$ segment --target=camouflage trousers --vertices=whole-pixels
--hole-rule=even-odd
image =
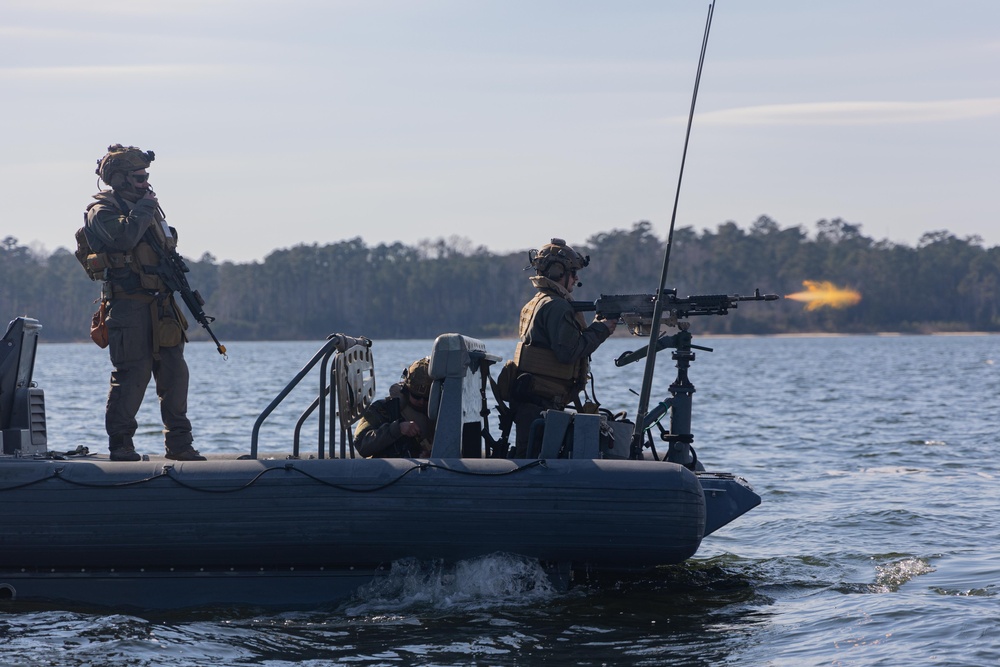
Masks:
[[[184,356],[184,341],[172,347],[160,347],[158,351],[159,360],[154,358],[153,341],[153,323],[149,301],[126,298],[115,298],[111,300],[107,319],[110,357],[113,366],[106,410],[106,428],[111,442],[116,445],[130,445],[138,426],[136,418],[151,377],[155,378],[155,388],[159,402],[167,452],[181,451],[191,446],[193,440],[191,424],[187,416],[187,400],[189,384],[189,372]],[[168,303],[159,317],[177,317]]]

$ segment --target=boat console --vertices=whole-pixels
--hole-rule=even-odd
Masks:
[[[502,357],[487,352],[485,344],[476,339],[454,333],[440,335],[435,341],[430,358],[429,373],[433,381],[427,412],[437,421],[431,458],[478,458],[482,456],[482,433],[486,395],[491,365],[500,361]]]

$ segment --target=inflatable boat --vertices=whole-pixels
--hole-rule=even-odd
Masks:
[[[657,460],[648,448],[638,458],[631,447],[635,425],[606,415],[555,411],[544,412],[537,458],[513,460],[488,432],[490,369],[500,360],[479,341],[456,333],[438,336],[429,352],[433,386],[428,413],[437,421],[433,448],[428,459],[359,458],[352,447],[351,428],[375,396],[374,365],[370,339],[333,334],[260,415],[251,430],[248,452],[241,455],[209,454],[206,461],[177,462],[154,456],[139,462],[112,462],[106,453],[49,451],[43,390],[31,379],[41,325],[31,318],[13,320],[0,345],[0,503],[0,599],[153,608],[229,605],[301,606],[338,602],[403,559],[435,560],[447,563],[499,553],[535,559],[562,583],[586,573],[633,571],[682,562],[696,553],[703,539],[761,502],[748,483],[732,473],[707,471],[701,462]],[[691,349],[690,338],[666,340],[678,362],[678,377],[661,409],[652,411],[641,427],[651,441],[652,427],[670,411],[671,430],[662,429],[664,440],[690,444],[690,402],[684,357]],[[268,415],[304,377],[320,376],[319,388],[281,452],[260,451],[259,432]],[[307,450],[300,441],[300,426],[308,419],[319,419],[318,442]]]

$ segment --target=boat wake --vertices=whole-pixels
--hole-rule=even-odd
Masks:
[[[415,559],[403,559],[393,563],[390,571],[359,589],[354,596],[341,610],[349,616],[369,616],[387,612],[420,609],[475,611],[489,608],[532,605],[550,600],[558,595],[558,591],[538,561],[514,555],[499,553],[446,565],[441,561],[422,561]]]
[[[889,561],[876,566],[876,581],[871,587],[871,592],[880,593],[894,593],[911,580],[919,576],[936,571],[926,558],[910,557]]]

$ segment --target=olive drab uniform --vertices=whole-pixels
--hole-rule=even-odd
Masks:
[[[172,295],[155,271],[161,259],[146,240],[150,234],[167,250],[176,248],[176,231],[166,225],[161,211],[155,201],[110,191],[103,191],[93,196],[96,201],[87,206],[85,232],[91,247],[105,268],[102,297],[108,304],[107,326],[110,356],[113,367],[106,414],[106,426],[112,450],[133,447],[132,440],[137,428],[136,417],[151,375],[155,378],[156,392],[159,398],[167,452],[174,453],[190,449],[193,438],[187,412],[189,373],[183,354],[187,324]]]
[[[532,375],[530,386],[531,393],[552,402],[559,409],[567,406],[585,385],[589,369],[589,358],[583,357],[569,363],[561,362],[552,348],[544,324],[533,334],[532,330],[542,321],[537,315],[541,308],[562,297],[549,288],[543,288],[522,308],[519,325],[519,341],[515,349],[514,362],[520,373],[528,373]],[[587,327],[581,314],[573,312],[573,318],[577,326],[576,332],[582,331]],[[558,306],[550,306],[549,310],[555,312]],[[571,332],[571,327],[564,327],[567,333]]]
[[[402,383],[396,383],[390,387],[389,397],[375,401],[367,409],[356,427],[354,441],[355,447],[362,456],[379,458],[404,457],[417,458],[429,453],[434,432],[434,423],[427,415],[412,407],[407,398]],[[422,434],[420,439],[402,435],[400,428],[400,420],[417,422]]]
[[[610,335],[610,329],[599,321],[587,326],[580,313],[575,312],[570,302],[567,290],[554,281],[542,276],[534,276],[530,279],[539,292],[522,308],[519,327],[519,342],[515,351],[514,361],[517,371],[511,403],[516,429],[516,457],[522,458],[536,453],[526,451],[532,423],[547,409],[562,409],[576,401],[589,376],[589,357]]]

